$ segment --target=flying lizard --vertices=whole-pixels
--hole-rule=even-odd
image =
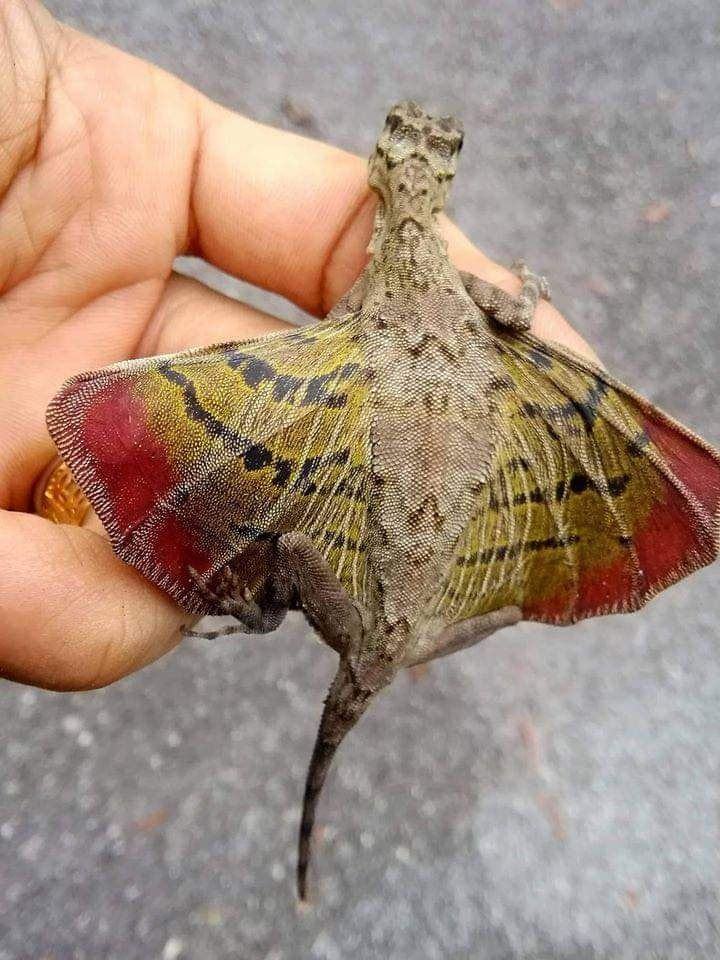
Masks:
[[[339,654],[338,669],[326,700],[306,782],[299,836],[298,893],[305,899],[311,838],[319,794],[337,747],[374,698],[403,669],[471,646],[495,631],[524,619],[565,625],[583,618],[638,609],[656,593],[717,557],[720,498],[720,454],[592,362],[529,332],[538,299],[548,295],[545,280],[520,265],[521,291],[517,298],[451,264],[437,224],[463,143],[462,127],[453,117],[434,118],[408,100],[392,107],[369,163],[369,185],[379,197],[368,263],[361,276],[322,322],[256,339],[124,362],[68,380],[50,405],[46,420],[57,447],[101,519],[118,554],[192,613],[232,615],[232,626],[208,635],[267,632],[277,628],[289,610],[301,610],[321,639]]]

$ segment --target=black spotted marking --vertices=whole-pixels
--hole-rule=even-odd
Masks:
[[[231,369],[240,370],[247,385],[255,388],[265,381],[273,380],[276,376],[276,371],[268,362],[234,348],[228,348],[225,352],[225,358],[228,365]]]
[[[603,490],[599,491],[597,483],[585,473],[575,472],[569,480],[563,479],[559,480],[553,494],[555,501],[559,503],[566,499],[570,494],[581,495],[589,490],[594,490],[598,492],[606,492],[611,498],[616,498],[622,495],[627,488],[630,478],[629,474],[622,474],[609,478],[603,486]],[[506,508],[511,505],[515,506],[522,505],[528,502],[537,504],[546,503],[548,499],[548,492],[538,487],[526,492],[519,492],[514,495],[511,502],[507,496],[499,499],[491,492],[487,506],[492,510],[497,510],[501,507]],[[522,458],[517,458],[514,467],[522,469],[530,469],[529,463]]]
[[[276,543],[281,535],[279,532],[270,530],[248,523],[240,523],[232,522],[229,528],[243,539],[252,542],[263,542],[263,541]]]
[[[227,364],[234,370],[239,370],[246,385],[254,390],[265,384],[273,384],[273,398],[277,401],[305,406],[312,405],[320,405],[330,408],[338,408],[347,404],[347,395],[343,393],[332,393],[331,388],[342,383],[355,375],[360,370],[359,363],[345,363],[326,373],[308,378],[299,377],[289,374],[281,374],[268,362],[236,348],[228,348],[224,353]],[[308,342],[307,337],[301,337],[304,343]]]
[[[199,401],[194,385],[189,378],[169,365],[158,366],[159,373],[182,390],[185,409],[188,418],[202,425],[209,435],[220,440],[227,449],[243,458],[243,467],[250,473],[272,466],[275,472],[272,482],[275,487],[286,487],[296,474],[294,487],[309,495],[316,492],[317,486],[308,479],[319,470],[336,465],[343,466],[350,461],[350,451],[346,448],[328,454],[308,458],[300,464],[282,457],[276,457],[268,447],[238,433],[207,411]],[[362,490],[355,490],[351,485],[351,481],[357,474],[353,467],[353,475],[338,485],[337,491],[326,489],[328,496],[334,492],[361,501],[365,498]]]
[[[650,440],[649,436],[645,430],[642,430],[631,440],[627,443],[627,451],[629,455],[635,458],[642,456],[646,447],[650,444]]]
[[[346,547],[361,553],[365,552],[367,548],[364,543],[360,543],[352,537],[347,537],[342,534],[331,531],[325,531],[323,535],[323,541],[332,547],[339,549]]]
[[[522,554],[550,550],[561,549],[578,542],[581,538],[575,534],[565,538],[551,537],[490,547],[480,552],[476,552],[466,557],[459,557],[456,562],[458,566],[473,566],[479,564],[487,564],[494,560],[513,559]]]
[[[326,454],[309,457],[299,466],[298,473],[292,488],[299,490],[306,495],[314,495],[319,488],[312,478],[319,471],[327,469],[333,466],[343,466],[350,461],[350,452],[348,448],[343,449]]]
[[[271,465],[273,458],[272,453],[263,444],[255,444],[245,452],[243,459],[243,464],[246,470],[251,472],[260,470]]]
[[[618,537],[618,543],[623,546],[627,547],[631,546],[633,542],[633,537],[629,536],[622,535]]]
[[[365,468],[360,465],[356,465],[349,468],[338,484],[332,481],[318,488],[318,493],[323,496],[333,496],[331,495],[343,496],[347,498],[364,504],[366,500],[366,494],[364,481]],[[359,477],[362,482],[357,482]]]
[[[596,490],[599,492],[606,492],[611,498],[616,498],[622,495],[626,489],[630,479],[629,474],[621,474],[609,478],[606,483],[599,484],[586,474],[577,472],[571,478],[569,484],[570,491],[575,494],[581,494],[589,490]],[[602,486],[602,490],[598,489]]]
[[[539,417],[544,421],[553,439],[557,439],[557,434],[552,428],[549,421],[567,421],[576,415],[580,417],[586,432],[591,434],[599,414],[599,408],[608,391],[608,385],[603,381],[597,379],[584,400],[577,400],[573,398],[562,404],[544,407],[536,403],[528,401],[523,402],[521,406],[522,413],[531,418]]]
[[[300,466],[298,480],[300,482],[307,479],[321,469],[335,465],[343,465],[350,461],[350,449],[344,448],[327,454],[312,456],[306,459]]]
[[[537,487],[528,493],[520,492],[513,495],[512,502],[512,506],[519,506],[528,503],[540,504],[545,503],[547,499],[546,494],[541,488]],[[510,500],[505,496],[499,501],[492,493],[489,498],[488,507],[493,510],[497,510],[500,506],[505,507],[510,507]]]
[[[280,487],[286,486],[290,479],[292,472],[293,462],[284,458],[279,458],[274,462],[275,476],[273,480],[273,485]]]
[[[550,424],[545,421],[543,421],[548,434],[553,441],[560,442],[560,437],[551,424]]]
[[[581,473],[574,473],[569,482],[569,488],[572,493],[577,494],[581,494],[592,487],[593,483],[591,479],[587,474]]]
[[[288,374],[277,375],[273,384],[273,399],[279,402],[285,402],[294,403],[304,383],[303,378]]]
[[[587,433],[591,433],[598,417],[601,403],[608,391],[608,386],[602,380],[596,380],[594,384],[590,389],[585,400],[577,400],[573,398],[566,403],[545,408],[544,414],[553,419],[566,420],[574,415],[579,415]]]
[[[189,419],[201,424],[209,435],[222,441],[227,448],[237,453],[244,454],[253,444],[251,439],[242,435],[235,431],[204,408],[198,399],[196,390],[192,380],[179,371],[169,365],[160,365],[157,370],[161,375],[181,389],[186,413]]]
[[[623,474],[612,477],[608,480],[608,491],[611,497],[616,498],[622,495],[625,491],[630,480],[630,476],[627,474]]]
[[[616,498],[624,494],[631,477],[627,474],[617,475],[608,479],[606,483],[601,485],[603,490],[599,490],[599,484],[585,473],[576,472],[569,480],[561,479],[557,484],[555,492],[555,498],[557,502],[563,501],[569,493],[580,495],[589,490],[594,490],[600,492],[606,492],[611,498]]]
[[[328,393],[328,387],[339,384],[355,375],[359,371],[360,367],[358,363],[351,362],[342,365],[327,373],[312,378],[308,381],[305,393],[300,405],[321,405],[331,408],[343,407],[347,402],[347,394],[341,393]]]
[[[597,380],[594,386],[590,391],[586,400],[583,402],[573,400],[566,406],[578,412],[583,420],[587,432],[591,433],[599,414],[599,409],[602,401],[606,395],[609,387],[602,380]]]
[[[528,358],[537,368],[547,370],[553,368],[553,362],[551,358],[537,348],[533,348],[527,353]]]
[[[334,379],[333,374],[324,374],[315,377],[310,380],[307,385],[303,396],[300,402],[302,406],[321,404],[328,407],[335,408],[343,406],[347,401],[347,396],[343,394],[329,394],[326,388]]]
[[[243,378],[248,386],[255,388],[264,382],[274,380],[277,376],[273,367],[265,361],[257,358],[250,358],[243,369]]]

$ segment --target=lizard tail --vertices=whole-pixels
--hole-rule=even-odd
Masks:
[[[297,873],[297,887],[299,899],[304,902],[307,898],[307,875],[312,852],[312,836],[318,800],[335,754],[341,742],[363,713],[371,694],[356,689],[342,664],[327,696],[306,780],[299,834]]]

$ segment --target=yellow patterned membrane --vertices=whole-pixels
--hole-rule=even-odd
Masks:
[[[642,428],[646,413],[696,441],[694,436],[587,361],[529,335],[517,336],[497,331],[495,340],[507,375],[497,387],[496,397],[505,429],[495,454],[492,476],[479,492],[476,513],[458,543],[454,566],[434,601],[435,612],[455,622],[510,604],[522,606],[527,617],[563,622],[591,614],[606,613],[638,607],[646,597],[708,558],[686,556],[687,570],[666,571],[664,584],[647,582],[634,540],[646,525],[653,507],[664,503],[668,489],[680,490],[687,503],[687,523],[695,519],[708,531],[708,550],[715,519],[705,513]],[[653,530],[660,551],[664,530]]]
[[[718,456],[692,434],[592,364],[555,345],[495,328],[493,340],[501,371],[492,385],[493,420],[499,427],[490,475],[478,490],[476,508],[460,538],[447,577],[427,604],[424,616],[454,623],[510,604],[521,606],[525,617],[558,623],[639,606],[653,593],[714,557],[717,547]],[[193,586],[152,557],[165,525],[178,523],[200,555],[213,558],[207,578],[244,552],[259,549],[267,535],[297,529],[311,537],[351,596],[372,608],[374,588],[368,557],[372,459],[370,432],[373,401],[360,320],[353,317],[250,341],[213,346],[184,354],[126,362],[77,379],[58,409],[63,451],[82,448],[72,423],[92,417],[94,400],[115,383],[125,382],[141,409],[148,436],[170,463],[172,476],[157,483],[158,494],[130,529],[115,520],[115,506],[93,478],[112,471],[112,454],[100,469],[89,459],[72,463],[109,529],[118,553],[182,601],[192,603]],[[247,575],[263,578],[263,563],[254,564],[246,554]],[[687,457],[697,457],[697,479],[688,479]],[[652,423],[666,450],[658,450],[647,431]],[[648,549],[660,558],[647,573]],[[684,469],[690,491],[672,470]],[[121,453],[132,466],[136,453]]]
[[[311,537],[350,594],[361,602],[369,600],[366,561],[367,479],[370,460],[368,387],[354,321],[319,325],[290,335],[285,333],[239,344],[209,347],[158,367],[156,360],[141,376],[133,375],[133,392],[144,400],[152,433],[168,451],[171,461],[181,467],[182,480],[179,488],[150,511],[146,528],[169,508],[196,534],[198,546],[209,551],[216,570],[253,539],[250,530],[268,532],[299,529]],[[243,456],[236,455],[246,438],[251,438],[253,448]],[[222,351],[227,362],[217,362]]]

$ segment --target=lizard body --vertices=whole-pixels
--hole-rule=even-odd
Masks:
[[[385,131],[370,162],[370,183],[379,196],[371,260],[361,281],[363,295],[359,311],[359,331],[371,384],[370,409],[371,482],[369,560],[376,582],[372,629],[360,636],[357,651],[350,649],[329,694],[306,789],[299,867],[299,886],[303,897],[315,803],[335,748],[364,711],[371,697],[391,682],[419,642],[429,642],[426,606],[436,591],[457,540],[473,511],[476,491],[486,477],[492,457],[496,428],[490,381],[501,374],[487,320],[472,301],[435,225],[462,141],[462,129],[452,120],[435,121],[412,104],[402,104],[389,114]]]
[[[340,660],[326,700],[306,783],[300,830],[297,889],[304,899],[317,801],[334,753],[375,696],[404,668],[455,652],[522,618],[564,625],[585,617],[637,609],[655,593],[718,556],[720,456],[699,438],[589,361],[529,333],[535,304],[548,293],[545,281],[521,266],[522,290],[517,298],[453,267],[437,225],[462,143],[462,128],[453,118],[433,118],[409,100],[392,108],[369,165],[369,184],[379,196],[369,264],[351,290],[320,324],[243,343],[224,344],[176,355],[128,361],[69,380],[48,409],[48,425],[60,451],[97,511],[118,554],[195,613],[231,614],[236,624],[202,636],[273,631],[289,609],[299,609]]]

